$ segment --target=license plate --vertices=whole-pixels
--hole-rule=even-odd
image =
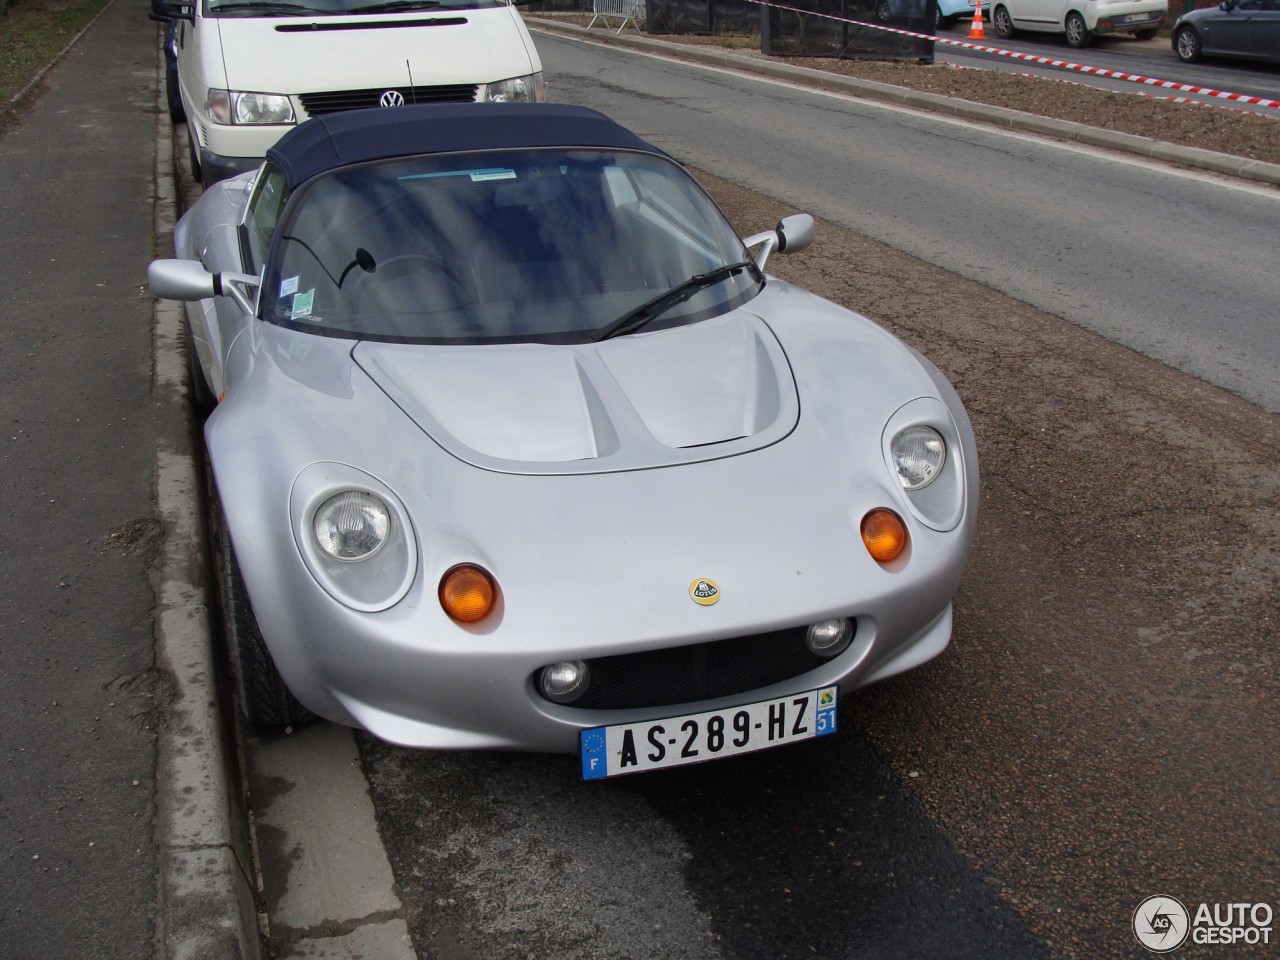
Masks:
[[[667,719],[586,729],[580,732],[580,748],[583,780],[592,780],[654,769],[696,763],[836,733],[836,704],[839,689],[833,686],[767,701]]]
[[[1151,18],[1148,14],[1131,14],[1125,16],[1124,19],[1127,22],[1134,22],[1145,21]]]

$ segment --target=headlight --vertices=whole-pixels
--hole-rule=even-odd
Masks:
[[[373,495],[360,491],[346,491],[328,499],[317,509],[313,522],[313,529],[318,546],[330,557],[344,562],[359,562],[371,558],[385,545],[391,524],[391,518],[385,503]]]
[[[384,483],[350,466],[331,462],[315,462],[303,469],[295,480],[289,499],[291,523],[295,541],[306,567],[319,585],[336,600],[356,611],[371,612],[385,610],[402,600],[415,582],[419,552],[413,526],[403,503]]]
[[[946,460],[946,444],[942,436],[931,427],[919,425],[909,427],[897,433],[891,441],[891,455],[894,468],[904,489],[908,491],[916,491],[928,486],[941,472]]]
[[[210,89],[207,96],[206,107],[213,122],[223,125],[290,124],[295,122],[295,116],[289,96],[277,94],[233,91],[218,89]]]
[[[546,90],[542,72],[514,78],[488,84],[486,91],[486,102],[514,102],[535,103],[544,102],[546,98]]]

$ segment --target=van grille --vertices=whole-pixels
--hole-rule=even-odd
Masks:
[[[356,109],[379,107],[384,94],[394,91],[402,96],[405,104],[471,102],[476,99],[478,87],[474,84],[458,84],[454,85],[401,87],[383,87],[360,90],[334,91],[300,94],[299,98],[309,117]]]

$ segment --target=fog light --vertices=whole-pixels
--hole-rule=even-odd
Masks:
[[[847,619],[832,619],[813,624],[808,629],[806,636],[806,643],[811,652],[819,656],[828,658],[836,656],[844,651],[849,646],[854,634],[853,624]]]
[[[582,660],[556,663],[543,668],[540,675],[539,684],[543,696],[556,703],[570,703],[578,699],[585,693],[589,683],[589,669]]]

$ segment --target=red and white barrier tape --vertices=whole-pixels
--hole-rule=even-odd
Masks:
[[[1280,101],[1222,91],[1079,64],[1068,61],[1012,51],[971,42],[918,33],[875,23],[869,23],[793,7],[764,0],[747,0],[761,6],[879,30],[908,37],[929,40],[946,45],[998,55],[1035,64],[1076,71],[1094,76],[1131,82],[1238,103],[1280,109]]]

